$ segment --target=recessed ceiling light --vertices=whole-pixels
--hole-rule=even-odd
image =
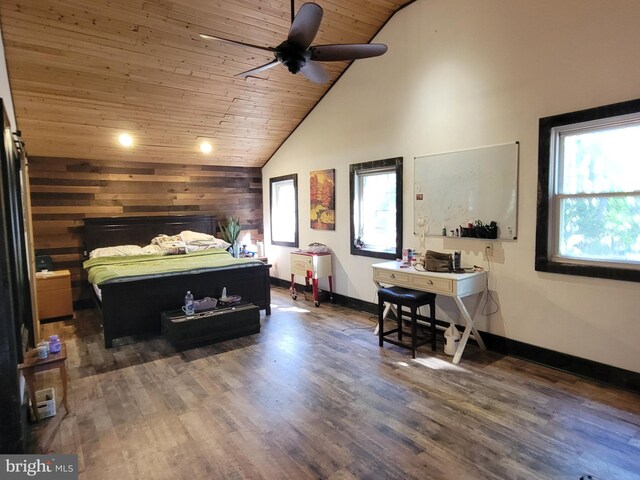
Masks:
[[[211,152],[213,148],[211,144],[207,141],[202,141],[199,146],[201,152],[205,154],[211,153]]]
[[[133,146],[133,138],[130,134],[126,133],[121,133],[118,138],[119,142],[122,146],[129,147]]]

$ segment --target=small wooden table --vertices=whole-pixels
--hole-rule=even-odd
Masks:
[[[25,354],[24,364],[19,365],[24,374],[31,401],[33,413],[36,421],[40,421],[37,406],[35,384],[35,374],[44,371],[59,367],[63,386],[63,402],[66,412],[69,413],[68,398],[67,392],[68,386],[68,377],[66,365],[67,354],[65,342],[61,342],[61,350],[57,353],[51,354],[46,358],[38,358],[37,349],[32,349]]]

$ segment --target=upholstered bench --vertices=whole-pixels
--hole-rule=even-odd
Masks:
[[[416,349],[420,346],[431,342],[431,347],[434,352],[436,348],[436,331],[435,304],[436,294],[428,292],[407,289],[395,286],[383,287],[378,290],[378,324],[379,346],[383,348],[383,342],[387,342],[405,348],[410,349],[412,353],[412,358],[416,358]],[[417,333],[417,314],[418,308],[427,305],[430,307],[430,321],[431,333],[430,337],[422,338],[419,339]],[[397,327],[391,330],[384,331],[384,303],[386,302],[396,306],[397,310]],[[410,316],[411,320],[410,329],[411,344],[403,342],[402,306],[410,309]],[[397,340],[388,336],[397,333]]]

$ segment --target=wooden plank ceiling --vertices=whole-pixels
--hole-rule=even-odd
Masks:
[[[263,46],[276,46],[286,38],[290,23],[290,1],[267,0],[1,0],[0,18],[8,70],[18,125],[30,156],[79,158],[96,160],[262,167],[349,64],[345,62],[324,62],[332,81],[317,86],[300,75],[292,75],[281,65],[260,74],[260,78],[237,78],[233,75],[273,60],[270,52],[199,38],[199,32]],[[407,0],[317,0],[325,13],[314,44],[367,43]],[[130,151],[118,145],[117,136],[126,131],[135,137],[135,145]],[[209,156],[198,152],[198,141],[209,140],[215,149]],[[296,0],[296,11],[304,3]],[[358,61],[375,62],[375,58]]]

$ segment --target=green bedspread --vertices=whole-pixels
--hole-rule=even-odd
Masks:
[[[220,249],[210,249],[187,254],[162,256],[158,255],[151,255],[108,257],[101,257],[88,260],[83,263],[84,268],[88,271],[88,282],[99,285],[106,283],[130,280],[141,277],[170,275],[185,272],[196,272],[228,267],[241,266],[260,264],[260,261],[249,258],[235,258],[225,251]]]

